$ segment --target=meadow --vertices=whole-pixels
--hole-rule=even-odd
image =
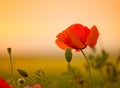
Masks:
[[[23,86],[28,85],[33,85],[33,83],[27,78],[22,77],[17,71],[17,69],[21,69],[25,71],[35,80],[36,80],[35,72],[39,70],[44,72],[43,78],[39,79],[41,86],[42,84],[43,88],[91,88],[90,86],[89,79],[89,75],[87,69],[86,61],[82,55],[83,54],[74,55],[71,62],[71,73],[68,68],[68,64],[65,59],[64,54],[60,56],[54,55],[50,55],[44,56],[46,55],[34,56],[18,56],[12,55],[12,59],[14,74],[16,82],[17,82],[18,79],[23,78],[25,79],[25,83],[21,86],[17,87],[19,88],[23,88]],[[99,56],[95,56],[92,54],[88,55],[89,59],[91,62],[92,81],[94,86],[94,88],[119,88],[120,84],[119,75],[120,74],[119,69],[119,55],[118,57],[108,56],[110,57],[106,56],[109,55],[108,53],[104,52],[101,51],[101,53],[95,53],[100,55]],[[1,56],[0,61],[1,62],[0,67],[0,77],[1,77],[9,81],[9,79],[11,76],[10,65],[9,56]],[[83,82],[84,82],[84,86],[85,87],[81,86],[80,82]],[[79,77],[80,81],[77,85],[78,79],[75,77]],[[117,67],[112,66],[113,64],[114,66],[117,62]],[[90,58],[97,58],[96,60]],[[105,63],[108,65],[104,66],[104,64]],[[49,87],[45,85],[50,85]],[[45,77],[47,78],[44,78]],[[47,82],[44,82],[45,81]]]

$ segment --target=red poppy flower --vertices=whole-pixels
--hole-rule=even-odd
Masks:
[[[4,79],[0,78],[0,88],[12,88]]]
[[[23,88],[40,88],[42,87],[38,84],[33,85],[35,86],[26,86]]]
[[[94,26],[90,29],[87,27],[80,24],[74,24],[70,26],[62,32],[57,35],[56,37],[57,37],[56,41],[55,41],[59,48],[60,47],[62,49],[66,50],[67,48],[74,49],[77,51],[81,51],[79,50],[83,49],[87,47],[87,45],[92,48],[93,47],[96,45],[99,34],[98,30],[97,30],[96,26]]]

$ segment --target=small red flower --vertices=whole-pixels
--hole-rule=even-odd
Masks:
[[[83,49],[87,47],[87,45],[92,48],[93,47],[96,45],[99,34],[99,33],[96,26],[94,26],[90,29],[87,27],[80,24],[74,24],[70,26],[62,32],[57,35],[56,37],[57,37],[56,41],[55,41],[58,46],[59,47],[64,50],[68,49],[66,48],[75,49],[77,51],[81,51],[79,50]]]
[[[0,78],[0,88],[12,88],[4,79]]]
[[[33,85],[35,86],[28,86],[30,85],[23,87],[26,88],[43,88],[38,84]]]

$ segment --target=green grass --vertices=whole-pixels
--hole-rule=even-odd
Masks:
[[[62,73],[66,71],[67,69],[67,63],[64,57],[60,56],[62,57],[53,56],[45,57],[47,56],[31,57],[17,56],[13,56],[12,59],[14,71],[16,78],[16,79],[20,78],[20,76],[17,71],[18,68],[25,70],[28,74],[29,72],[29,75],[33,76],[34,72],[37,70],[42,69],[49,78],[53,84],[53,85],[57,86],[57,88],[61,87],[63,88],[64,85],[65,87],[66,88],[67,85],[68,87],[69,81],[68,83],[68,79],[67,77],[62,75]],[[10,66],[9,57],[3,57],[1,58],[0,59],[0,63],[1,61],[0,68],[0,77],[2,77],[6,79],[7,79],[11,76],[10,73]],[[77,59],[75,57],[71,63],[72,66],[77,67],[82,67],[82,70],[84,70],[83,63],[85,62],[81,59]]]
[[[66,71],[67,71],[67,63],[64,57],[63,56],[59,57],[55,56],[42,56],[36,57],[36,56],[31,57],[27,56],[28,57],[24,56],[14,56],[12,57],[13,63],[13,64],[16,80],[22,77],[18,74],[17,70],[18,68],[23,69],[31,76],[34,78],[34,72],[37,70],[41,69],[43,70],[53,86],[53,88],[72,88],[70,82],[68,81],[70,81],[68,76],[64,75],[61,74]],[[82,75],[85,81],[89,82],[89,78],[88,73],[87,74],[84,64],[85,66],[86,61],[83,57],[79,56],[78,58],[78,56],[74,56],[72,62],[71,61],[71,66],[76,67],[81,71],[79,72],[83,74]],[[10,70],[10,65],[9,58],[7,57],[3,57],[1,58],[0,59],[0,77],[2,77],[6,79],[6,80],[11,77]],[[104,80],[102,78],[101,80],[101,75],[97,72],[93,70],[92,69],[93,75],[92,73],[92,78],[95,86],[99,85],[100,81]],[[114,83],[113,83],[110,88],[120,88]],[[29,84],[29,82],[32,86],[32,84],[27,78],[27,83],[25,84]],[[100,87],[95,87],[98,88]]]

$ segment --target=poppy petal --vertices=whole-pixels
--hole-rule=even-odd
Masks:
[[[90,31],[90,29],[85,26],[84,26],[80,24],[74,24],[67,28],[67,31],[71,31],[74,32],[74,33],[80,41],[84,44],[88,35]]]
[[[59,39],[56,39],[55,43],[59,46],[57,47],[59,47],[64,50],[66,50],[68,48],[72,49],[72,48]]]
[[[75,34],[74,31],[70,30],[72,31],[69,31],[71,40],[74,46],[80,49],[82,49],[86,47],[79,39]]]
[[[40,88],[42,87],[38,84],[37,84],[32,87],[34,88]]]
[[[56,37],[62,41],[64,42],[69,39],[69,37],[66,31],[61,32],[63,33],[59,33]]]
[[[96,26],[93,26],[91,29],[90,33],[89,33],[87,38],[85,44],[92,48],[93,47],[94,47],[97,42],[97,41],[99,34],[99,33]]]

